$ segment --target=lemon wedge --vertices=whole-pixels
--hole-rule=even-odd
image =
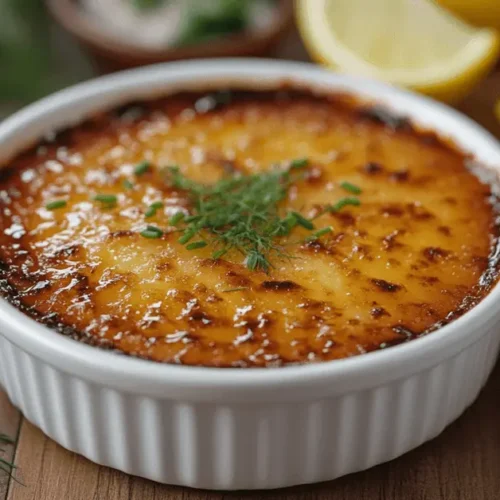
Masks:
[[[468,22],[477,26],[485,26],[492,27],[496,29],[500,29],[500,2],[497,0],[438,0],[438,3]]]
[[[454,102],[464,97],[489,71],[497,59],[500,48],[500,36],[493,29],[473,27],[460,20],[431,0],[296,0],[296,11],[299,30],[311,56],[319,62],[342,72],[367,76],[410,88],[447,102]]]

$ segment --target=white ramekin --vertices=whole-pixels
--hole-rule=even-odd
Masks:
[[[425,337],[383,351],[321,364],[269,369],[220,369],[163,365],[115,354],[70,340],[33,321],[0,299],[0,380],[14,404],[53,440],[93,461],[160,482],[209,489],[241,489],[272,488],[328,480],[393,459],[439,434],[474,401],[494,365],[499,348],[500,290],[498,285],[480,304],[458,320]],[[261,87],[289,81],[317,88],[351,92],[385,104],[425,126],[429,126],[450,137],[482,161],[496,168],[500,167],[500,145],[493,137],[467,118],[436,102],[376,82],[345,77],[307,64],[251,60],[211,60],[162,65],[101,78],[66,90],[28,107],[0,125],[0,164],[47,132],[79,121],[86,115],[124,101],[180,89],[227,85]]]

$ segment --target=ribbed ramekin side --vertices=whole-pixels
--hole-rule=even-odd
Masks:
[[[500,337],[492,325],[487,333],[467,349],[431,368],[381,386],[335,396],[326,394],[304,401],[284,403],[232,403],[222,404],[153,398],[132,392],[123,392],[98,385],[62,372],[23,351],[0,336],[0,380],[13,402],[22,410],[26,417],[61,445],[99,463],[165,483],[212,489],[234,489],[273,488],[333,479],[342,475],[364,469],[394,458],[436,436],[475,399],[492,368],[499,348]]]

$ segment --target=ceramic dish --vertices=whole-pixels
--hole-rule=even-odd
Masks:
[[[93,58],[100,72],[104,73],[157,63],[187,59],[213,57],[226,57],[261,56],[268,54],[276,47],[286,34],[292,24],[293,14],[293,3],[289,0],[280,0],[277,5],[278,13],[275,21],[267,29],[254,33],[237,34],[207,43],[201,43],[186,47],[173,47],[162,49],[148,49],[114,39],[106,34],[90,15],[86,15],[76,0],[48,0],[47,5],[55,20],[85,48]]]
[[[0,381],[13,401],[28,419],[61,445],[93,461],[160,482],[209,489],[251,489],[274,488],[328,480],[390,460],[436,436],[474,401],[494,365],[500,344],[498,303],[500,292],[498,285],[475,307],[455,321],[427,336],[381,351],[325,363],[275,368],[234,370],[160,364],[127,357],[79,343],[61,336],[32,320],[6,302],[0,300]],[[339,75],[305,64],[266,61],[226,60],[168,64],[106,77],[68,89],[23,110],[0,125],[0,164],[6,164],[10,158],[49,132],[77,123],[93,113],[125,102],[180,90],[208,89],[222,84],[250,88],[274,88],[284,81],[319,90],[347,92],[377,102],[455,141],[462,149],[493,168],[500,166],[500,145],[493,137],[462,115],[433,101],[375,82]]]

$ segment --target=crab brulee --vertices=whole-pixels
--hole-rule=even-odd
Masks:
[[[275,91],[223,91],[207,93],[183,93],[144,102],[136,102],[92,117],[79,125],[54,135],[13,159],[2,170],[0,182],[0,290],[4,297],[31,317],[63,334],[86,343],[161,362],[220,367],[255,367],[317,362],[352,356],[406,342],[433,331],[465,313],[488,293],[497,280],[497,206],[494,176],[447,141],[378,106],[344,95],[323,95],[285,88]]]

